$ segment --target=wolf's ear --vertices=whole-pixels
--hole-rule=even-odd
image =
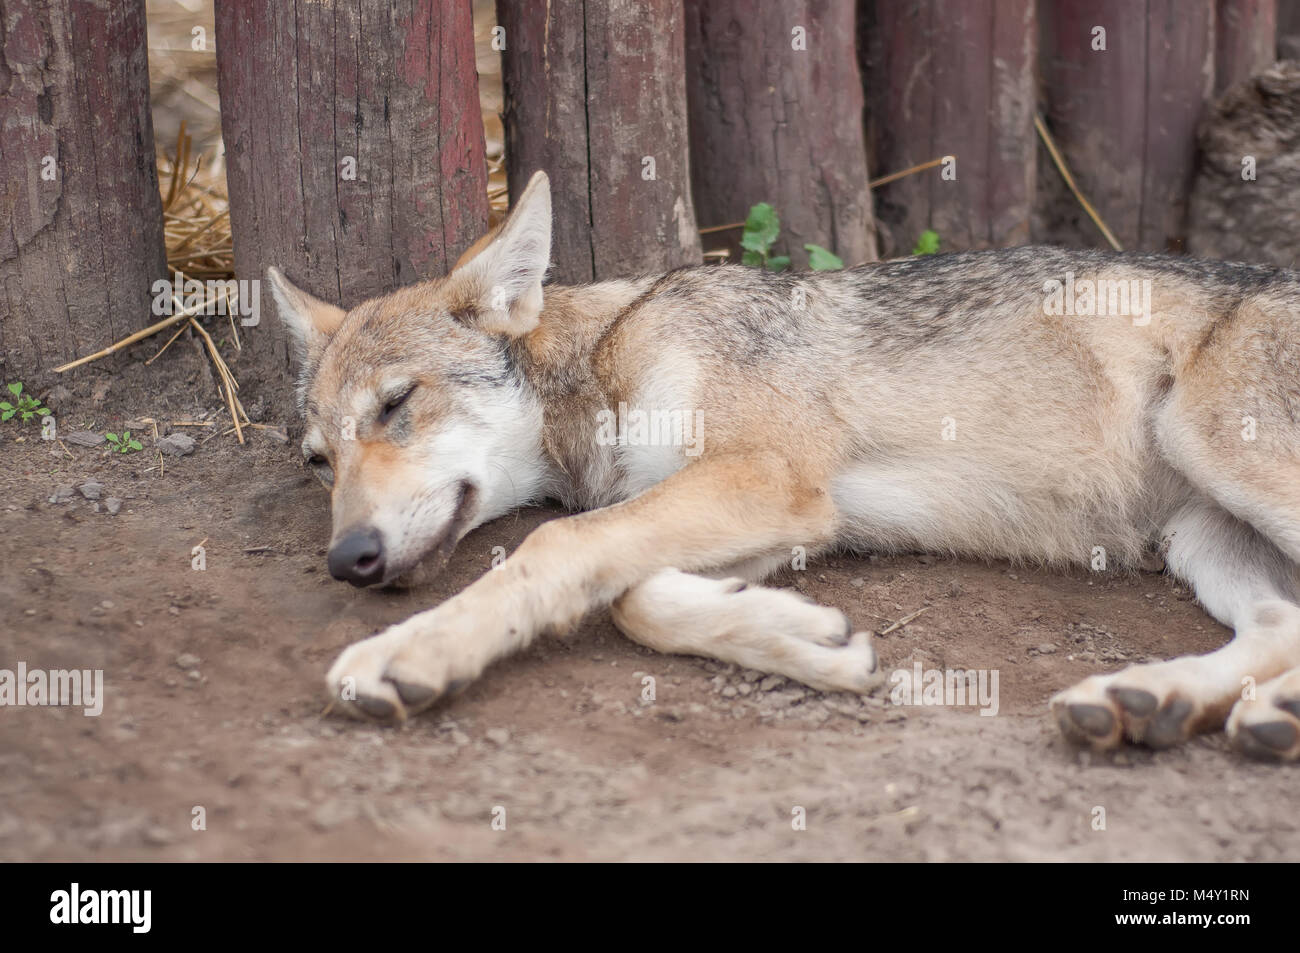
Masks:
[[[476,243],[463,255],[448,278],[449,286],[461,303],[453,312],[458,319],[489,333],[514,337],[526,334],[537,326],[543,302],[542,281],[549,264],[551,245],[551,209],[549,181],[545,173],[539,171],[533,175],[505,222]]]
[[[286,325],[296,348],[300,367],[307,368],[314,365],[346,315],[344,310],[320,300],[293,285],[276,267],[269,267],[266,274],[280,318]]]

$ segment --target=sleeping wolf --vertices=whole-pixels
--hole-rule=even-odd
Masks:
[[[756,268],[713,266],[576,287],[542,287],[550,252],[550,185],[537,173],[506,221],[467,252],[451,273],[343,311],[296,289],[274,268],[268,274],[279,309],[299,347],[305,459],[331,491],[333,530],[327,563],[333,575],[360,586],[410,582],[439,569],[466,532],[523,504],[554,497],[579,513],[541,525],[500,565],[453,598],[346,649],[326,676],[331,695],[358,716],[397,721],[462,688],[494,661],[605,606],[627,637],[660,651],[701,655],[788,677],[822,690],[868,691],[883,678],[868,632],[854,632],[842,612],[758,583],[793,557],[843,548],[934,552],[1055,564],[1134,564],[1158,544],[1170,572],[1191,586],[1208,612],[1236,632],[1218,651],[1092,677],[1051,699],[1053,715],[1069,738],[1103,749],[1131,741],[1161,748],[1225,725],[1240,751],[1278,759],[1300,759],[1300,322],[1300,275],[1277,268],[1033,247],[913,258],[828,273],[772,274]]]

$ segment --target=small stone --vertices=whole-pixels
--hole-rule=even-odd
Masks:
[[[49,499],[49,503],[60,503],[72,500],[74,496],[74,488],[70,485],[61,485],[55,488],[53,495]]]
[[[160,438],[155,445],[162,453],[173,456],[183,456],[193,452],[196,442],[192,437],[181,433],[174,433],[166,437]]]
[[[119,499],[114,497],[109,497],[104,502],[104,508],[109,515],[117,515],[121,508],[123,502]]]
[[[723,688],[721,693],[723,697],[730,698],[734,698],[738,694],[737,689],[733,686],[729,685]]]
[[[173,842],[174,837],[170,831],[160,826],[153,826],[144,831],[143,838],[146,843],[151,846],[165,846]]]
[[[452,730],[450,733],[450,737],[453,743],[459,747],[470,744],[470,739],[465,733],[458,730]]]
[[[314,827],[323,831],[336,827],[353,819],[356,815],[356,810],[345,802],[338,800],[324,802],[313,814],[311,821]]]
[[[501,728],[495,728],[487,731],[484,735],[488,741],[500,747],[504,747],[508,742],[510,737],[508,730]]]
[[[115,603],[111,600],[106,599],[101,601],[100,606],[105,609],[110,609],[114,608]]]
[[[201,659],[196,655],[189,653],[184,653],[176,657],[176,665],[180,668],[186,670],[194,669],[201,664]]]
[[[106,439],[104,435],[91,431],[74,431],[64,434],[61,438],[64,442],[78,446],[87,447],[94,447],[105,442]]]
[[[1050,655],[1057,652],[1058,648],[1054,643],[1043,643],[1038,646],[1036,650],[1039,655]]]
[[[88,500],[99,500],[103,489],[103,485],[92,479],[85,482],[78,489],[82,496]]]
[[[862,577],[858,577],[850,580],[850,585],[855,588],[862,588],[865,584],[865,579]]]

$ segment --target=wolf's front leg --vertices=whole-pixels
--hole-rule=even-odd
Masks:
[[[326,677],[330,694],[355,715],[397,721],[426,707],[478,677],[491,662],[527,646],[540,631],[565,631],[591,610],[606,607],[622,593],[663,569],[699,570],[732,564],[791,545],[814,547],[828,540],[834,532],[835,514],[823,475],[778,453],[746,453],[699,459],[642,495],[621,504],[543,524],[527,538],[514,555],[451,600],[344,650]]]

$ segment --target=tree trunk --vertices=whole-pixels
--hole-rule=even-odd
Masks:
[[[1247,79],[1273,63],[1276,57],[1278,8],[1276,0],[1217,0],[1215,30],[1215,84],[1214,91],[1216,96],[1232,86]]]
[[[554,220],[552,277],[566,284],[664,270],[700,261],[700,245],[690,191],[686,111],[684,31],[680,0],[552,0],[547,4],[498,0],[498,22],[504,29],[502,60],[508,182],[512,194],[517,194],[534,171],[544,169],[551,178]]]
[[[874,177],[888,175],[943,156],[955,156],[957,161],[897,180],[875,189],[876,217],[886,258],[909,254],[920,234],[929,228],[938,232],[943,250],[1021,245],[1029,240],[1037,167],[1033,122],[1036,37],[1034,0],[863,0],[860,44],[867,99],[868,158]]]
[[[687,93],[689,102],[692,184],[698,218],[706,227],[744,220],[753,203],[769,201],[781,217],[781,238],[773,250],[790,254],[795,268],[808,265],[805,243],[815,243],[838,253],[848,265],[877,259],[862,119],[862,86],[855,49],[856,12],[854,0],[758,5],[741,0],[686,0]],[[734,255],[740,234],[738,228],[709,241],[711,247],[729,242]]]
[[[1214,81],[1214,0],[1149,0],[1145,5],[1123,0],[1058,0],[1043,6],[1041,63],[1047,123],[1078,185],[1125,249],[1180,252],[1184,243],[1186,208],[1195,157],[1195,129]],[[1043,152],[1036,234],[1039,239],[1070,245],[1105,246],[1105,239],[1068,192]],[[1105,49],[1093,49],[1101,42],[1097,29],[1104,29]]]
[[[150,114],[144,0],[104,3],[87,0],[5,0],[0,6],[0,88],[5,102],[0,124],[0,215],[8,225],[0,233],[0,378],[25,381],[30,391],[48,382],[51,367],[100,349],[152,322],[151,284],[167,276],[159,189]]]
[[[438,3],[410,0],[382,4],[353,0],[322,4],[293,0],[269,0],[258,4],[216,0],[219,80],[236,269],[239,279],[260,279],[271,264],[281,268],[295,284],[327,301],[348,307],[416,280],[443,275],[461,252],[487,229],[488,214],[484,136],[478,100],[471,7],[468,0]],[[278,322],[260,322],[243,354],[269,353],[277,366],[287,363],[286,338]]]

